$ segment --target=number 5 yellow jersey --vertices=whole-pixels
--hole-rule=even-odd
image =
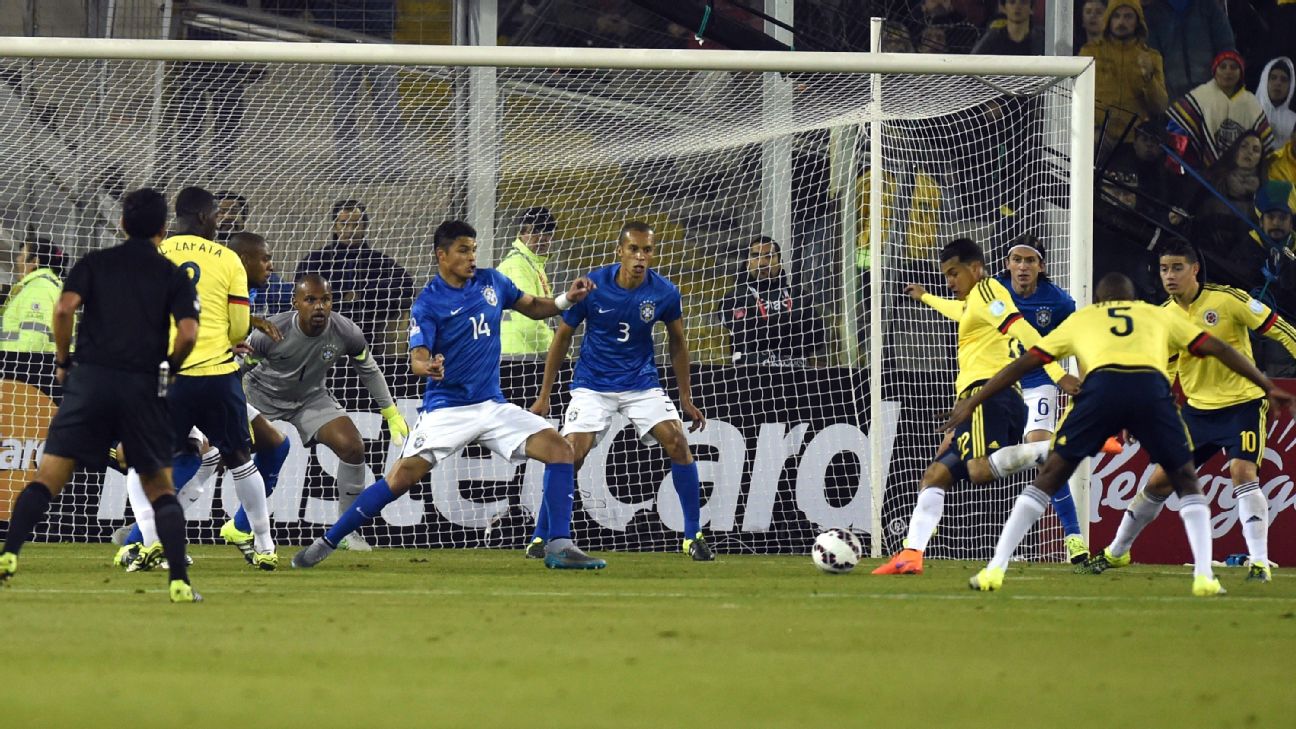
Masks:
[[[1087,373],[1106,367],[1130,370],[1155,370],[1168,378],[1167,361],[1174,351],[1183,350],[1194,353],[1207,334],[1183,317],[1156,306],[1139,301],[1108,301],[1083,307],[1030,349],[1048,362],[1071,355],[1076,356],[1083,371]]]

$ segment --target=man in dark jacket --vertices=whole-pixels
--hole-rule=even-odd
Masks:
[[[330,283],[334,299],[333,310],[359,325],[372,349],[381,350],[383,342],[388,340],[387,332],[393,321],[404,320],[415,293],[412,278],[398,262],[368,245],[367,234],[370,221],[365,203],[358,200],[348,199],[335,202],[332,208],[333,230],[331,243],[307,255],[298,265],[294,281],[309,273],[319,274]]]
[[[749,247],[745,273],[739,274],[735,289],[723,299],[717,312],[723,325],[731,332],[732,358],[735,364],[758,364],[799,367],[807,366],[807,359],[818,352],[825,342],[824,324],[806,298],[792,288],[789,278],[782,270],[780,245],[772,238],[761,235],[752,241]]]

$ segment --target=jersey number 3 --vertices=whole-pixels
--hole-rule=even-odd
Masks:
[[[491,330],[489,325],[485,319],[485,312],[481,312],[477,317],[468,317],[473,327],[472,335],[474,340],[477,340],[480,336],[491,337]]]
[[[1131,307],[1111,307],[1107,309],[1108,317],[1118,320],[1118,324],[1112,326],[1109,330],[1112,334],[1121,337],[1127,336],[1131,334],[1133,330],[1133,319],[1126,312],[1130,311]]]

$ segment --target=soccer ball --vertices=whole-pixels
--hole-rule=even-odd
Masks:
[[[825,572],[835,574],[847,573],[853,569],[862,556],[863,546],[856,535],[844,529],[834,528],[821,533],[816,539],[812,548],[812,558],[816,567]]]

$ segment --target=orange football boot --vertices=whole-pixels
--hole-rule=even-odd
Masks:
[[[923,574],[923,553],[918,550],[905,548],[893,556],[889,561],[872,571],[874,575]]]

